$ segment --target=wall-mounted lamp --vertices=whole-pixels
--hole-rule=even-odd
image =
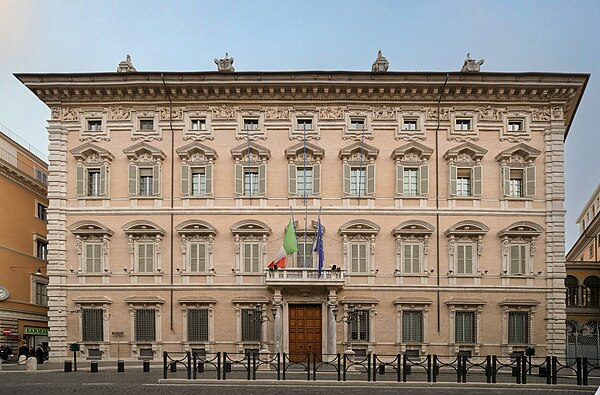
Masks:
[[[8,268],[13,269],[24,269],[22,268],[29,269],[36,268],[36,271],[33,273],[32,274],[38,275],[42,275],[41,267],[27,266],[11,266]]]

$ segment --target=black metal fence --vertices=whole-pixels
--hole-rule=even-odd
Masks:
[[[579,357],[562,361],[555,357],[536,358],[519,356],[509,359],[494,355],[470,357],[465,355],[451,356],[428,355],[418,358],[403,354],[389,355],[371,354],[358,358],[345,354],[327,354],[315,353],[297,354],[257,352],[243,354],[222,352],[197,354],[189,352],[185,353],[163,353],[163,375],[165,379],[176,376],[178,367],[187,374],[187,379],[247,380],[268,379],[276,380],[335,381],[359,380],[364,381],[429,382],[451,382],[508,383],[525,384],[529,383],[544,384],[564,384],[589,385],[590,379],[594,379],[596,385],[600,383],[600,365],[597,360],[591,360],[585,357]]]

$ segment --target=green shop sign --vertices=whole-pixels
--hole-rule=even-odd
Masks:
[[[24,334],[27,335],[42,335],[47,336],[48,334],[48,328],[33,327],[29,327],[25,326],[24,329]]]

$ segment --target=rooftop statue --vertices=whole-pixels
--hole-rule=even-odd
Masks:
[[[214,61],[216,65],[217,63],[218,71],[221,72],[234,72],[235,70],[233,66],[234,59],[233,57],[229,58],[227,51],[224,59],[219,59],[215,58]]]
[[[477,63],[474,59],[470,58],[470,53],[467,53],[467,58],[466,58],[462,67],[461,72],[479,72],[480,70],[480,66],[484,63],[484,59],[480,59]]]
[[[118,72],[135,72],[137,71],[133,65],[131,60],[131,56],[129,54],[126,56],[126,60],[121,61],[118,66],[117,71]]]
[[[379,49],[378,54],[376,60],[373,62],[371,71],[374,72],[387,72],[389,67],[389,63],[385,57],[383,57],[381,49],[380,51]]]

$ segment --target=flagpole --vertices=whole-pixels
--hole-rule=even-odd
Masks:
[[[323,207],[319,207],[318,216],[318,222],[313,235],[313,239],[311,245],[311,249],[309,258],[309,262],[313,263],[312,262],[312,259],[314,248],[315,241],[317,236],[318,226],[320,220],[321,208]]]
[[[244,172],[243,177],[245,182],[245,177],[246,173],[248,174],[249,194],[249,201],[250,207],[252,204],[252,183],[251,176],[252,174],[250,170],[251,163],[250,146],[250,130],[251,129],[247,128],[247,149],[248,163],[248,167],[247,172]]]
[[[290,209],[291,215],[292,225],[294,228],[294,233],[297,234],[296,229],[296,228],[293,211],[291,204],[289,207]],[[298,248],[297,255],[297,259],[299,262],[300,258],[300,252]]]
[[[359,159],[360,161],[359,169],[359,173],[358,178],[359,176],[358,185],[358,196],[357,205],[360,206],[360,200],[361,194],[360,194],[362,182],[362,167],[363,163],[364,147],[364,135],[365,133],[364,124],[362,129],[361,144],[361,154]],[[365,191],[366,189],[366,184],[365,186]]]
[[[307,234],[308,226],[307,228],[308,211],[306,195],[306,124],[304,121],[303,126],[303,201],[305,209],[305,221],[304,234],[303,253],[303,257],[306,258],[306,248]],[[303,267],[306,267],[306,263],[304,258]]]

